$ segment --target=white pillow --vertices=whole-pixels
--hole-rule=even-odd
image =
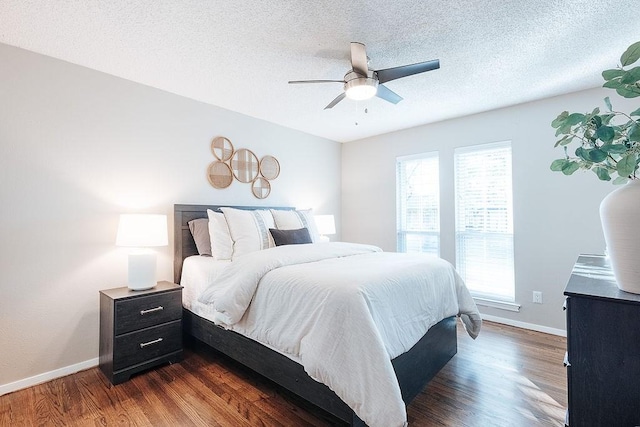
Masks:
[[[320,241],[320,236],[317,230],[314,217],[310,208],[306,210],[271,210],[275,223],[277,229],[282,230],[291,230],[303,228],[307,228],[311,237],[313,243],[316,243]]]
[[[275,228],[274,219],[269,210],[243,210],[223,207],[221,208],[227,223],[233,243],[233,251],[232,260],[248,253],[269,248],[276,247],[268,228]]]
[[[215,260],[232,260],[233,242],[231,238],[229,230],[224,214],[220,212],[215,212],[207,208],[207,213],[209,220],[208,226],[211,245],[211,253]]]

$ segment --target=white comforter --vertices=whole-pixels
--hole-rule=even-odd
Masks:
[[[460,314],[469,334],[475,339],[482,324],[476,306],[458,274],[449,263],[433,256],[381,252],[377,247],[346,243],[319,244],[282,246],[245,255],[231,263],[199,298],[199,302],[213,304],[216,323],[241,333],[280,351],[300,362],[311,377],[327,385],[370,426],[403,426],[407,424],[406,411],[390,359],[408,351],[431,327],[446,317]]]

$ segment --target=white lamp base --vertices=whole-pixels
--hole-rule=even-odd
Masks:
[[[157,285],[156,275],[157,257],[155,252],[142,252],[129,254],[128,261],[128,287],[132,290],[144,290],[153,288]]]

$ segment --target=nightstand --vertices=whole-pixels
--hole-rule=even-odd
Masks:
[[[159,283],[152,289],[141,291],[133,291],[126,287],[117,288],[100,291],[100,322],[99,367],[113,385],[129,380],[131,375],[166,362],[173,363],[182,359],[182,287],[173,283],[164,281]]]

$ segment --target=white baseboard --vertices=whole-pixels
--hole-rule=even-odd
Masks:
[[[95,358],[72,365],[64,367],[37,375],[7,384],[0,385],[0,396],[9,393],[26,388],[68,375],[97,366],[99,362],[99,358]]]
[[[499,317],[485,314],[481,313],[482,320],[485,320],[508,325],[530,330],[546,333],[559,336],[566,337],[566,331],[561,329],[552,328],[540,325],[523,322],[518,321]]]

